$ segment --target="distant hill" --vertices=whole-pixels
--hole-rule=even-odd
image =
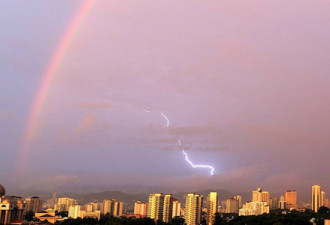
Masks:
[[[134,204],[135,201],[140,200],[145,202],[148,201],[148,197],[150,193],[127,193],[119,191],[103,191],[105,192],[101,192],[84,194],[76,196],[80,204],[84,204],[90,202],[100,202],[104,200],[105,199],[115,199],[119,201],[122,201],[130,205]],[[196,191],[195,193],[201,194],[204,196],[204,200],[206,200],[208,193],[212,191],[216,191],[218,194],[219,201],[232,197],[238,193],[232,193],[224,190],[218,189],[219,190],[205,189],[207,190]],[[174,198],[178,199],[180,202],[184,203],[187,192],[180,192],[178,193],[172,193]],[[251,197],[251,193],[243,193],[239,195],[241,195],[244,201],[250,200]]]
[[[130,194],[118,191],[103,191],[105,192],[91,193],[85,194],[78,196],[77,195],[77,199],[81,205],[89,202],[100,202],[106,199],[115,199],[119,201],[122,201],[128,204],[131,204],[138,200],[145,201],[147,201],[148,197],[149,194],[143,194],[145,193],[137,194]]]

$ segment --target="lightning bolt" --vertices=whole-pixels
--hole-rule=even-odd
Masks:
[[[166,115],[165,114],[164,115],[162,111],[161,114],[165,119],[167,122],[167,128],[169,128],[170,122]]]
[[[210,173],[212,177],[214,174],[214,169],[215,171],[214,167],[213,167],[209,165],[196,165],[189,160],[188,155],[184,150],[182,147],[182,151],[185,156],[185,160],[194,168],[208,168],[210,169]],[[178,139],[178,142],[181,147],[182,145],[182,143],[180,139]]]
[[[206,168],[210,169],[210,173],[212,177],[214,175],[214,171],[215,171],[214,167],[213,167],[209,165],[196,165],[192,162],[189,160],[188,155],[184,150],[182,146],[182,143],[180,139],[178,139],[178,142],[181,148],[184,155],[185,155],[185,160],[192,166],[190,167],[197,168]],[[169,128],[170,122],[170,121],[166,115],[162,112],[160,112],[161,116],[165,119],[167,123],[166,122],[166,127]],[[148,110],[143,110],[144,112],[148,113],[152,112]]]
[[[215,171],[214,167],[213,167],[209,165],[196,165],[192,162],[189,160],[188,155],[184,150],[183,148],[182,151],[185,156],[185,160],[192,166],[190,167],[197,168],[206,168],[210,169],[210,173],[212,177],[214,174],[214,169]]]

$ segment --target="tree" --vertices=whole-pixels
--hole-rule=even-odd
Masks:
[[[214,223],[212,224],[217,225],[223,225],[227,224],[225,219],[222,217],[220,213],[216,213],[214,219]]]
[[[323,206],[319,208],[318,213],[319,214],[330,214],[330,209],[326,207]]]
[[[25,216],[25,220],[30,221],[32,221],[35,215],[36,214],[32,211],[28,211],[30,212],[27,212]]]
[[[63,218],[64,217],[68,217],[68,211],[63,211],[57,212],[56,210],[56,215],[59,216],[61,216]]]
[[[173,225],[183,225],[185,221],[184,218],[182,218],[177,216],[173,218],[171,222]]]

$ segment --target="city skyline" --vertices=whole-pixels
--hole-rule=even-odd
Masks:
[[[6,186],[10,194],[28,195],[41,192],[48,193],[55,191],[60,193],[77,192],[85,193],[138,187],[146,193],[152,188],[171,193],[212,189],[222,189],[236,194],[262,187],[271,193],[282,193],[287,190],[296,190],[303,199],[310,199],[310,187],[318,183],[329,194],[330,121],[329,85],[330,34],[327,30],[330,6],[320,1],[306,3],[296,0],[288,2],[278,1],[257,2],[253,0],[245,2],[204,1],[176,2],[171,0],[158,2],[148,0],[135,2],[125,1],[117,2],[82,0],[44,2],[40,0],[23,5],[19,0],[3,1],[0,10],[0,68],[0,128],[1,146],[0,171],[1,183]],[[209,169],[192,167],[197,164],[210,165]],[[190,164],[183,153],[183,148],[189,156]],[[214,168],[214,175],[210,176],[210,168]]]
[[[43,199],[37,196],[25,198],[8,195],[4,186],[0,184],[0,223],[5,225],[10,224],[15,221],[21,223],[28,224],[28,221],[36,220],[41,222],[46,222],[46,220],[52,224],[59,223],[69,220],[84,219],[91,218],[97,221],[102,221],[113,218],[147,219],[155,223],[161,221],[167,224],[198,225],[202,224],[211,225],[215,224],[219,217],[237,219],[252,216],[265,216],[266,214],[279,215],[292,214],[298,216],[307,215],[311,218],[319,213],[322,214],[329,214],[330,202],[321,186],[315,184],[311,188],[311,204],[298,204],[298,193],[294,190],[288,190],[281,196],[280,201],[270,193],[264,190],[260,187],[250,192],[252,201],[248,200],[243,203],[241,195],[231,197],[224,201],[218,198],[218,192],[212,191],[207,193],[207,198],[205,199],[203,194],[195,193],[185,193],[183,197],[184,204],[181,204],[179,200],[173,197],[173,194],[156,193],[152,193],[146,196],[147,201],[136,200],[132,201],[119,201],[113,198],[102,198],[96,199],[90,196],[94,200],[90,201],[69,197],[57,197],[57,193],[53,193],[51,198],[43,202]]]

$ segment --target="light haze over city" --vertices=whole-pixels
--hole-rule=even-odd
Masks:
[[[253,1],[145,1],[98,1],[64,0],[51,1],[35,0],[23,5],[21,1],[11,0],[0,2],[0,152],[0,176],[8,194],[17,195],[51,192],[91,192],[121,189],[145,191],[155,190],[171,192],[219,189],[235,192],[250,192],[260,186],[274,194],[293,189],[299,191],[299,198],[310,199],[312,185],[319,184],[329,194],[330,102],[330,65],[329,4],[324,1]],[[212,177],[209,168],[194,168],[186,161],[182,147],[194,164],[210,165],[215,169]]]

